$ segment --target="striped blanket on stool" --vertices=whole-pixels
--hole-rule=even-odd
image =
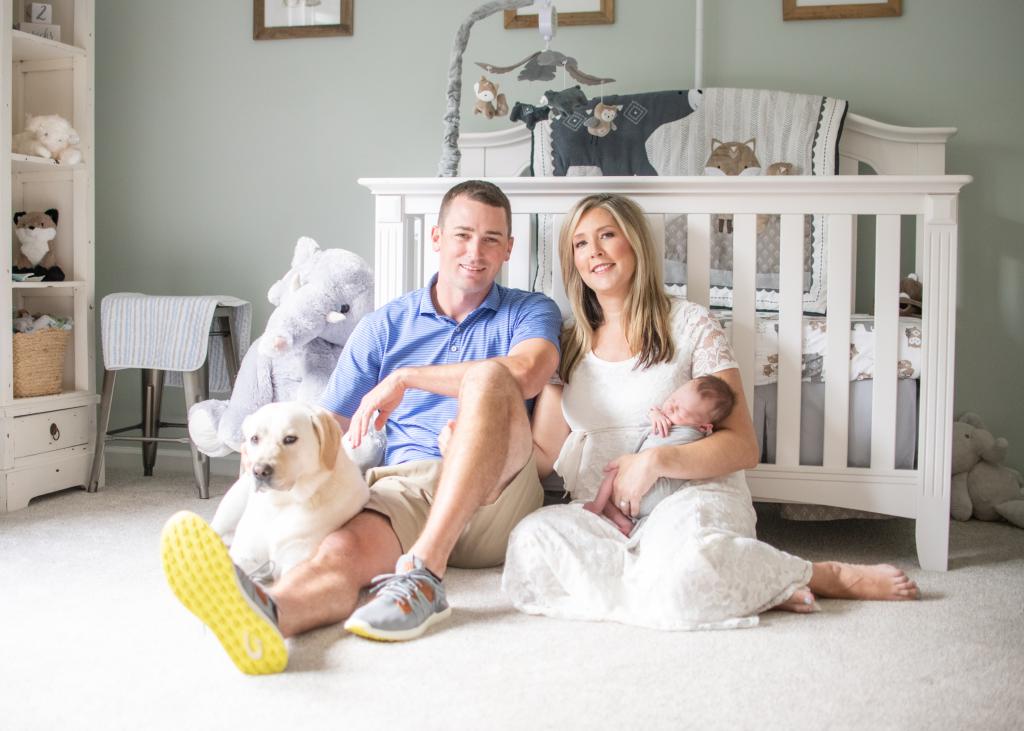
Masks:
[[[229,296],[152,296],[139,293],[115,293],[104,297],[101,304],[101,330],[104,367],[109,370],[132,368],[167,370],[166,385],[182,386],[181,372],[193,371],[201,367],[209,354],[209,379],[211,392],[226,392],[231,391],[221,338],[214,338],[211,346],[209,334],[214,314],[218,306],[232,307],[231,322],[236,359],[240,362],[250,344],[251,306],[249,302]]]

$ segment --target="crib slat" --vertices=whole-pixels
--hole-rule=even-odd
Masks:
[[[502,280],[505,285],[526,290],[530,290],[530,255],[533,247],[531,242],[533,228],[529,214],[512,214],[512,236],[514,241],[510,259],[503,267]]]
[[[876,222],[874,322],[875,357],[872,396],[871,467],[877,469],[895,469],[896,412],[898,363],[898,294],[900,274],[900,215],[877,215]]]
[[[799,462],[803,335],[802,310],[803,306],[804,232],[804,215],[783,215],[781,219],[780,244],[780,312],[779,316],[776,448],[776,465],[797,466]]]
[[[753,408],[754,370],[756,334],[755,309],[756,262],[756,216],[752,214],[737,214],[734,218],[733,257],[733,308],[732,341],[733,349],[739,365],[748,408]]]
[[[664,214],[647,214],[647,220],[653,237],[655,261],[660,262],[664,259],[665,253],[666,218]]]
[[[688,214],[687,219],[687,272],[686,276],[687,284],[687,299],[707,307],[710,302],[710,258],[711,214]]]
[[[409,280],[406,259],[407,249],[406,230],[403,222],[404,214],[404,198],[400,196],[377,196],[375,202],[375,250],[378,260],[375,269],[375,307],[378,307],[405,291]]]
[[[561,214],[551,215],[553,234],[551,238],[551,271],[551,298],[555,301],[563,315],[568,315],[571,311],[563,283],[561,263],[559,249],[559,237],[565,216]]]
[[[850,339],[852,242],[853,218],[850,214],[833,214],[826,217],[829,244],[828,261],[825,372],[825,397],[823,467],[846,468],[848,463],[848,450]]]
[[[435,213],[423,214],[423,231],[422,244],[420,248],[420,287],[429,285],[431,277],[439,270],[439,256],[434,250],[431,235],[433,227],[437,225],[438,215]]]

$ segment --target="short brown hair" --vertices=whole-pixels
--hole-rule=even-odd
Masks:
[[[460,196],[494,207],[503,209],[506,215],[507,229],[507,235],[511,236],[511,207],[508,198],[500,188],[492,183],[482,180],[468,180],[457,184],[448,190],[442,200],[439,211],[437,227],[443,228],[447,211],[452,201]]]
[[[705,375],[694,379],[698,393],[703,400],[707,400],[712,404],[709,416],[710,422],[716,426],[730,414],[735,404],[735,396],[729,385],[721,378],[711,375]]]

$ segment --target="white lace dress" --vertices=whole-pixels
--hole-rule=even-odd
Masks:
[[[572,431],[555,465],[575,502],[548,507],[527,516],[511,533],[503,576],[503,588],[520,611],[569,619],[614,621],[658,629],[675,630],[744,627],[757,624],[759,613],[784,600],[810,580],[812,564],[755,539],[755,515],[743,472],[708,481],[696,481],[663,500],[627,539],[609,520],[584,510],[579,502],[594,498],[605,464],[634,448],[649,423],[646,411],[690,378],[736,367],[732,351],[718,323],[704,307],[675,298],[671,314],[676,356],[673,362],[634,371],[635,360],[608,363],[589,353],[563,390],[563,413]]]

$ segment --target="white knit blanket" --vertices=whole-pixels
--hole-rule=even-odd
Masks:
[[[217,306],[231,306],[231,324],[236,358],[240,362],[250,344],[251,306],[249,302],[229,296],[153,296],[137,293],[116,293],[104,297],[101,304],[101,326],[104,367],[109,370],[132,368],[158,369],[168,371],[166,384],[181,386],[181,372],[197,370],[206,361],[209,350],[209,380],[211,392],[230,392],[230,387],[221,338],[213,338],[212,347],[209,332]]]

